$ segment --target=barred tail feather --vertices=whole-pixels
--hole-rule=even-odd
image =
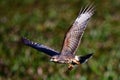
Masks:
[[[90,59],[91,58],[93,54],[91,53],[92,54],[88,54],[84,56],[80,56],[79,59],[79,61],[81,64],[87,62],[89,58]]]

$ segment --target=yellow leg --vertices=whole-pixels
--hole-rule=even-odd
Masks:
[[[65,72],[66,75],[69,75],[71,70],[73,69],[74,65],[70,64],[68,64],[68,68]]]
[[[69,64],[68,69],[68,70],[72,70],[74,66],[71,64]]]
[[[81,63],[76,60],[74,60],[72,61],[78,65]]]

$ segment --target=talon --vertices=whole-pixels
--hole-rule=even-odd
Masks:
[[[70,64],[69,63],[68,70],[72,70],[74,66]]]

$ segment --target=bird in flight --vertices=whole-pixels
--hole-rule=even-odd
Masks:
[[[60,52],[57,51],[53,49],[42,44],[31,41],[25,38],[22,38],[22,42],[26,45],[31,47],[37,50],[45,53],[51,57],[50,61],[53,62],[57,63],[68,64],[68,70],[70,70],[75,66],[73,65],[78,65],[84,63],[91,57],[92,57],[92,53],[82,56],[79,56],[75,55],[77,49],[80,44],[84,31],[86,28],[87,24],[89,21],[89,20],[93,14],[94,12],[94,7],[91,5],[86,6],[84,9],[81,9],[79,14],[78,16],[68,31],[65,36],[62,48]]]

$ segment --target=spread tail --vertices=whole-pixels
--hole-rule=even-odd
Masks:
[[[91,53],[92,54],[88,54],[84,56],[80,56],[79,59],[79,61],[81,64],[87,62],[89,58],[91,58],[93,54]]]

